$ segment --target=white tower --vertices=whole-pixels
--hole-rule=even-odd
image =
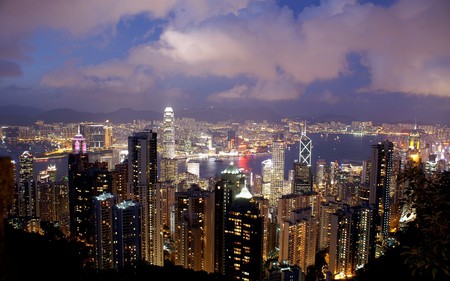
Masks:
[[[174,120],[174,113],[172,108],[170,107],[166,107],[164,112],[163,127],[162,138],[163,136],[163,157],[171,159],[175,158],[175,143]]]

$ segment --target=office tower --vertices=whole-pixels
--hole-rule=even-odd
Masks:
[[[82,134],[78,134],[73,138],[72,145],[72,152],[68,156],[68,175],[69,197],[70,223],[70,228],[71,238],[84,243],[89,246],[92,245],[94,237],[92,223],[92,198],[104,192],[112,192],[112,177],[105,162],[98,162],[90,163],[88,155],[86,151],[86,141]]]
[[[76,134],[72,141],[72,153],[69,153],[68,158],[68,176],[69,198],[70,222],[70,230],[71,238],[81,241],[86,241],[88,233],[91,225],[86,220],[86,216],[89,220],[91,213],[91,199],[94,194],[93,190],[84,191],[87,190],[85,181],[84,172],[89,168],[89,158],[86,152],[86,141],[82,134]]]
[[[419,151],[420,149],[420,133],[417,128],[417,126],[415,123],[414,128],[410,133],[408,137],[409,142],[408,149],[414,151]]]
[[[310,138],[306,135],[306,123],[302,131],[299,142],[299,162],[300,164],[304,164],[310,167],[311,167],[312,146],[312,142]]]
[[[372,156],[371,160],[372,164],[370,182],[370,191],[369,204],[374,206],[375,217],[374,224],[375,229],[374,233],[376,239],[381,242],[387,239],[390,228],[390,216],[391,210],[390,201],[390,192],[391,184],[394,146],[392,142],[386,140],[373,145],[372,146]]]
[[[113,250],[114,268],[118,269],[135,265],[139,261],[141,260],[141,238],[142,240],[141,231],[141,219],[142,205],[138,202],[130,200],[125,200],[113,206],[113,237],[114,245]]]
[[[192,174],[198,176],[196,177],[200,177],[200,163],[197,161],[189,161],[187,164],[187,171]]]
[[[262,168],[261,166],[262,172],[262,188],[261,193],[265,198],[270,199],[271,185],[272,176],[273,172],[273,163],[271,158],[265,160],[261,162]]]
[[[319,192],[323,194],[325,193],[325,190],[327,178],[327,164],[325,159],[319,159],[316,161],[316,165],[315,176],[314,181],[315,191]]]
[[[109,148],[114,144],[113,137],[113,129],[112,127],[107,125],[108,126],[104,126],[104,146],[105,148]]]
[[[167,158],[171,159],[175,158],[176,154],[175,153],[175,146],[174,117],[174,113],[172,108],[170,107],[166,107],[164,112],[163,121],[163,126],[162,124],[163,130],[162,134],[163,146],[163,158]]]
[[[313,189],[313,182],[311,166],[309,166],[306,164],[298,162],[294,162],[293,167],[293,172],[292,193],[304,193],[311,192]]]
[[[272,141],[272,156],[273,170],[271,180],[270,197],[269,199],[272,206],[276,206],[279,198],[282,194],[283,187],[284,181],[284,176],[285,154],[285,146],[284,141],[279,138]]]
[[[163,158],[161,159],[160,180],[162,182],[174,182],[177,180],[178,172],[177,160],[175,159],[167,158]]]
[[[213,225],[214,221],[213,216],[214,204],[213,197],[211,192],[202,190],[198,185],[193,185],[186,191],[175,192],[175,233],[174,237],[175,245],[175,264],[195,271],[205,271],[210,273],[214,272],[214,238]]]
[[[162,213],[161,200],[161,184],[157,182],[157,133],[150,130],[140,132],[136,132],[128,137],[128,176],[127,199],[140,202],[142,205],[142,223],[141,227],[142,235],[142,250],[143,260],[148,262],[153,265],[163,266],[163,237],[161,211]]]
[[[239,171],[232,161],[224,171],[222,171],[220,180],[215,184],[214,191],[214,232],[214,242],[215,240],[214,249],[214,272],[221,274],[225,274],[224,268],[225,258],[225,225],[226,215],[231,205],[234,201],[236,196],[241,190],[241,186],[245,181],[243,173]]]
[[[105,126],[100,124],[81,124],[80,127],[80,134],[81,134],[85,137],[88,149],[91,150],[105,147],[105,141],[106,139],[111,137],[112,136],[107,136],[105,130]],[[111,142],[111,139],[107,140]]]
[[[229,130],[227,133],[227,146],[229,150],[233,149],[237,147],[237,143],[236,132],[235,130]]]
[[[279,262],[283,262],[285,261],[292,265],[297,265],[305,270],[310,266],[315,264],[316,245],[317,237],[316,239],[317,232],[316,221],[313,215],[313,211],[311,207],[301,208],[290,211],[290,217],[282,222],[280,226],[280,241],[279,245],[280,249],[279,258]]]
[[[252,194],[257,195],[262,195],[263,185],[263,181],[262,176],[258,174],[254,174],[254,178],[252,190],[251,189]]]
[[[117,197],[110,193],[105,193],[93,197],[94,233],[94,239],[95,267],[100,270],[109,269],[114,268],[114,257],[113,247],[114,243],[113,238],[113,226],[114,220],[112,211],[114,204],[116,204]]]
[[[19,217],[37,217],[38,213],[38,201],[36,185],[34,179],[34,171],[33,166],[34,158],[32,154],[28,151],[24,151],[19,157],[19,181],[17,189],[17,199],[18,213]]]
[[[57,222],[57,209],[58,203],[56,177],[56,166],[51,165],[45,170],[39,172],[37,179],[38,204],[39,216],[42,221]]]
[[[339,169],[339,165],[337,160],[329,163],[329,180],[327,184],[325,195],[325,196],[329,196],[329,195],[333,196],[337,196],[338,192],[337,187],[337,176]]]
[[[257,204],[255,204],[251,194],[244,183],[241,191],[236,197],[225,217],[225,267],[225,275],[227,278],[243,280],[263,280],[263,219],[258,208]]]

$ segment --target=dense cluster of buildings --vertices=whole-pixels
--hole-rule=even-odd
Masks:
[[[396,242],[391,234],[399,229],[403,223],[414,218],[414,208],[403,202],[406,183],[397,181],[397,177],[410,166],[419,165],[429,174],[449,169],[450,149],[448,129],[433,126],[420,129],[416,126],[373,126],[371,122],[356,122],[349,125],[334,123],[325,126],[315,124],[307,127],[314,132],[379,133],[384,130],[393,130],[391,139],[372,144],[371,157],[358,166],[320,160],[312,164],[313,145],[304,122],[287,120],[281,125],[250,122],[244,124],[230,123],[207,124],[190,119],[175,119],[173,108],[167,107],[162,121],[138,122],[123,127],[106,124],[55,125],[49,129],[44,123],[35,124],[38,131],[53,140],[48,153],[57,150],[68,158],[67,175],[57,179],[55,166],[49,166],[45,171],[33,171],[34,156],[28,149],[21,153],[17,164],[13,203],[7,213],[8,222],[27,231],[39,232],[42,221],[53,223],[69,238],[83,243],[90,249],[92,265],[98,269],[116,269],[133,266],[138,260],[162,267],[166,259],[184,268],[221,274],[239,280],[304,280],[308,268],[316,266],[316,254],[324,255],[326,263],[321,269],[328,280],[348,278],[372,260],[382,255],[385,249]],[[216,178],[201,179],[198,164],[189,158],[243,155],[248,153],[267,153],[272,157],[262,163],[261,174],[249,173],[231,162]],[[15,145],[29,137],[28,148],[33,137],[26,128],[4,127],[3,134],[4,144]],[[285,163],[285,145],[298,141],[299,155],[295,163]],[[178,161],[188,161],[187,171],[178,171]],[[70,135],[70,152],[63,149],[66,135]],[[291,165],[289,178],[285,179],[285,165]]]

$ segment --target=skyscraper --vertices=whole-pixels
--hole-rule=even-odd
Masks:
[[[34,171],[33,166],[34,158],[32,154],[28,151],[24,151],[19,157],[19,181],[17,193],[17,199],[18,213],[20,217],[37,217],[38,208],[36,184],[34,180]]]
[[[212,193],[201,189],[198,185],[192,184],[190,188],[186,191],[180,191],[175,193],[175,264],[183,267],[197,271],[205,271],[210,273],[214,272],[214,254],[213,250],[214,242],[214,237],[213,226],[214,220],[212,215],[214,206]]]
[[[310,167],[311,166],[312,146],[312,141],[306,134],[306,124],[302,130],[302,131],[299,142],[299,163],[304,164]]]
[[[294,176],[292,188],[293,193],[307,192],[312,191],[313,187],[313,179],[311,163],[312,142],[310,138],[306,136],[306,129],[305,125],[300,136],[299,145],[299,157],[298,162],[294,162]]]
[[[175,158],[175,143],[174,120],[174,112],[172,108],[170,107],[166,107],[164,112],[163,121],[163,130],[162,134],[163,144],[163,158],[167,158],[171,159]]]
[[[130,200],[126,200],[113,206],[113,216],[114,220],[113,225],[114,257],[115,268],[123,268],[132,265],[136,262],[141,260],[141,217],[142,205],[138,202]]]
[[[93,197],[94,230],[94,239],[95,265],[97,269],[110,269],[114,268],[114,254],[113,247],[114,243],[113,238],[113,225],[114,221],[112,209],[117,200],[116,196],[110,193],[105,193]]]
[[[84,173],[89,167],[89,158],[86,152],[86,141],[82,134],[77,134],[72,141],[72,153],[69,153],[68,158],[68,179],[69,195],[70,229],[71,238],[81,241],[86,241],[87,237],[87,231],[91,229],[89,222],[87,221],[90,217],[91,197],[95,195],[92,190],[88,190],[85,185],[85,177],[83,177]]]
[[[224,267],[227,278],[239,280],[263,280],[263,218],[260,214],[257,204],[252,200],[252,196],[245,184],[240,192],[236,197],[229,210],[226,215],[225,222],[225,265]]]
[[[272,156],[273,170],[271,180],[270,202],[272,206],[276,206],[279,198],[282,194],[283,187],[284,183],[284,176],[285,154],[285,145],[283,140],[278,137],[272,142]]]
[[[390,227],[390,215],[391,211],[390,200],[390,194],[394,146],[392,142],[385,140],[372,145],[372,150],[370,182],[370,187],[369,204],[374,205],[374,224],[375,230],[373,234],[378,242],[383,242],[387,238]]]
[[[89,163],[84,138],[81,134],[77,134],[73,140],[73,151],[69,154],[68,161],[69,169],[68,173],[69,183],[69,196],[70,226],[71,238],[83,242],[88,246],[92,246],[94,241],[93,223],[93,206],[92,201],[94,196],[98,196],[104,192],[112,192],[112,174],[108,169],[107,162],[99,162]]]
[[[161,214],[162,210],[161,201],[161,185],[157,181],[157,133],[150,130],[146,130],[141,132],[136,132],[128,137],[128,176],[127,199],[136,201],[142,203],[142,223],[141,227],[142,235],[142,253],[143,259],[153,265],[162,266],[164,261],[163,252],[162,218]]]
[[[57,207],[59,203],[57,196],[56,173],[56,166],[50,165],[46,170],[40,171],[38,175],[37,180],[38,204],[39,216],[41,221],[57,222]]]
[[[245,180],[243,173],[239,171],[232,161],[229,166],[222,172],[220,180],[216,184],[214,190],[214,233],[214,259],[215,263],[214,268],[215,273],[225,274],[225,225],[226,215],[231,205],[234,201],[236,196],[241,190],[241,186]]]

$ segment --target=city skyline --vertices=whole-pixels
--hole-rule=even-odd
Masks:
[[[349,115],[358,119],[375,119],[381,116],[392,121],[413,120],[421,122],[446,123],[450,116],[450,83],[447,78],[450,72],[450,38],[449,2],[442,0],[423,1],[407,0],[288,1],[195,1],[154,1],[150,3],[139,1],[79,1],[70,5],[60,2],[20,0],[12,1],[3,1],[0,11],[0,23],[8,28],[0,30],[0,105],[17,104],[45,109],[66,108],[89,112],[104,112],[126,107],[135,109],[160,111],[166,107],[173,107],[175,111],[196,107],[268,107],[284,117],[301,115],[315,117],[326,114]]]

